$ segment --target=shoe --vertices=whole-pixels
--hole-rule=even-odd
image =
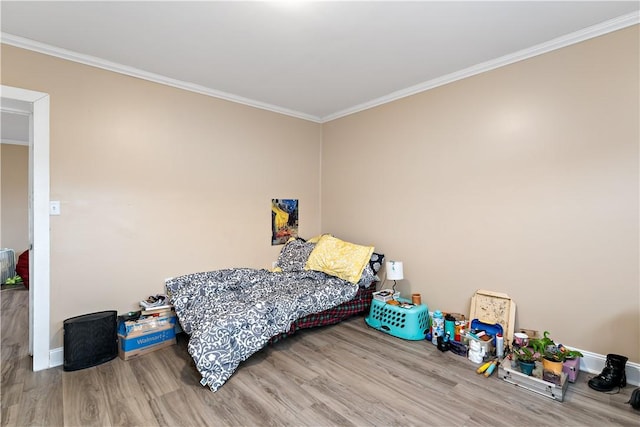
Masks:
[[[610,391],[617,387],[622,388],[626,386],[626,380],[625,365],[628,359],[627,357],[614,354],[607,354],[606,364],[602,372],[597,376],[589,380],[588,383],[589,387],[597,391]]]

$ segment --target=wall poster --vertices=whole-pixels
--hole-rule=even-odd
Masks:
[[[298,236],[298,199],[272,199],[272,210],[271,214],[272,222],[272,245],[280,245],[286,243],[289,238]]]

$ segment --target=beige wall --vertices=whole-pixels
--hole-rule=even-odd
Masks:
[[[29,247],[28,221],[28,158],[29,150],[28,146],[7,144],[0,144],[0,211],[0,247],[14,249],[16,256],[16,262],[19,255]]]
[[[639,34],[636,26],[324,124],[323,130],[322,229],[361,243],[372,242],[391,259],[404,261],[405,279],[398,284],[403,293],[420,292],[431,309],[468,313],[470,300],[476,290],[485,289],[507,293],[517,304],[516,323],[521,327],[551,331],[553,337],[567,345],[601,354],[620,353],[640,362],[639,225]]]
[[[52,349],[62,345],[61,321],[72,316],[108,309],[124,312],[135,308],[139,299],[164,290],[164,279],[176,275],[228,267],[270,267],[281,247],[271,245],[271,198],[298,198],[300,203],[300,235],[310,235],[319,233],[321,125],[141,80],[4,45],[2,49],[2,84],[49,93],[51,101],[51,135],[50,150],[51,200],[61,200],[61,215],[51,217],[51,319]]]
[[[325,231],[358,243],[372,243],[390,258],[405,262],[405,278],[398,286],[404,292],[420,292],[431,309],[468,312],[470,298],[478,288],[506,292],[518,303],[517,322],[522,327],[553,331],[553,336],[566,344],[602,354],[618,352],[640,362],[638,187],[638,30],[637,26],[321,125],[167,87],[11,47],[2,45],[2,83],[51,94],[51,199],[62,201],[62,216],[51,217],[52,349],[62,345],[61,322],[67,317],[104,309],[131,310],[139,298],[162,291],[164,277],[197,271],[236,266],[269,267],[281,247],[270,247],[269,201],[274,197],[300,198],[302,236]]]

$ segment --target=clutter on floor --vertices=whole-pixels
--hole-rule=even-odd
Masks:
[[[121,359],[126,360],[141,356],[165,347],[176,344],[176,315],[166,295],[156,295],[140,301],[141,310],[127,313],[118,317],[118,353]]]
[[[569,384],[576,382],[580,369],[581,353],[554,341],[547,330],[541,335],[533,329],[515,329],[515,302],[506,294],[484,290],[477,291],[472,298],[469,319],[464,315],[436,310],[429,312],[426,304],[414,294],[411,300],[402,299],[390,288],[375,293],[370,313],[365,320],[368,325],[396,337],[413,340],[427,339],[442,352],[450,351],[455,354],[464,357],[477,366],[476,372],[489,378],[497,370],[498,377],[507,382],[549,398],[562,402]],[[628,360],[624,355],[608,354],[604,370],[597,376],[589,380],[589,387],[598,391],[609,391],[626,386],[625,364]],[[636,401],[630,399],[630,404],[640,406],[640,391],[635,390]]]

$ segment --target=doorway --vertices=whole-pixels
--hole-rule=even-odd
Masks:
[[[49,220],[49,130],[50,103],[48,94],[29,90],[1,85],[1,110],[29,115],[29,239],[30,245],[29,270],[30,281],[29,292],[29,350],[33,357],[32,370],[37,371],[51,367],[50,358],[50,247]]]

